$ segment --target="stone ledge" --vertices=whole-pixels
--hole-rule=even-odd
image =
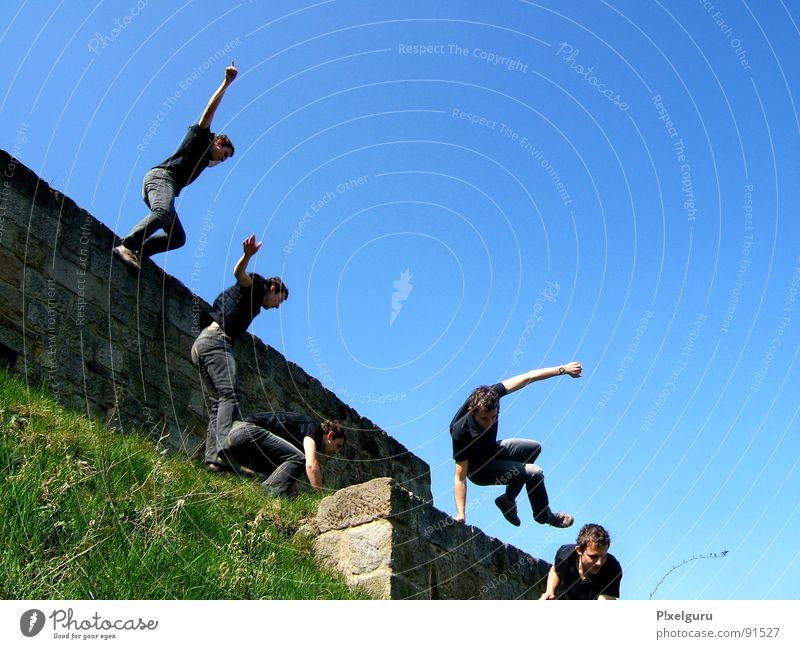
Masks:
[[[350,585],[367,588],[376,598],[399,599],[537,599],[544,589],[550,564],[487,535],[476,527],[457,523],[450,517],[414,495],[390,478],[377,478],[370,481],[345,488],[324,499],[312,524],[318,535],[314,548],[324,563],[344,576]]]

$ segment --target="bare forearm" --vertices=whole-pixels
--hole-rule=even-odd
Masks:
[[[209,117],[212,118],[221,101],[222,97],[230,84],[224,80],[211,96],[205,109],[208,114],[209,112]]]
[[[456,520],[465,520],[465,515],[467,486],[466,480],[460,480],[456,477],[454,484],[454,491],[456,511]]]
[[[454,485],[454,491],[456,510],[455,518],[459,521],[465,521],[466,498],[467,488],[468,460],[461,460],[456,462],[455,466]]]
[[[553,377],[558,375],[559,371],[558,367],[550,367],[531,370],[528,372],[507,379],[502,382],[508,392],[513,392],[526,386],[533,382]]]
[[[306,463],[306,472],[309,482],[314,489],[318,491],[322,489],[322,475],[321,468],[318,462]]]
[[[580,363],[576,361],[572,361],[563,365],[530,370],[530,371],[501,381],[509,394],[528,385],[533,382],[554,377],[563,374],[567,374],[573,378],[577,378],[581,375],[582,367]]]
[[[226,68],[224,80],[211,96],[204,111],[203,112],[198,123],[201,128],[210,128],[212,122],[216,111],[226,90],[236,77],[237,72],[231,61],[231,66]]]
[[[243,286],[248,286],[251,282],[249,274],[247,271],[247,267],[252,256],[244,253],[236,263],[234,267],[233,273],[238,283]]]
[[[244,240],[242,246],[243,254],[234,267],[234,275],[239,285],[245,288],[252,286],[252,279],[247,270],[247,266],[250,260],[258,251],[262,245],[262,242],[256,242],[254,233]]]

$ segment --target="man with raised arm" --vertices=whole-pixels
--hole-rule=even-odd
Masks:
[[[225,79],[212,95],[197,124],[190,126],[178,149],[168,158],[154,167],[145,175],[142,190],[142,198],[151,212],[137,224],[114,250],[114,254],[133,267],[138,268],[142,260],[156,254],[179,248],[184,245],[187,236],[174,208],[175,199],[184,187],[190,184],[206,169],[226,160],[234,154],[234,148],[227,135],[212,133],[210,127],[215,113],[225,92],[238,74],[232,60],[231,65],[225,69]]]
[[[246,272],[249,261],[260,249],[262,242],[256,243],[254,234],[243,241],[243,254],[234,267],[233,273],[237,282],[218,295],[207,318],[211,323],[202,330],[192,346],[191,359],[198,367],[201,377],[203,390],[209,414],[209,421],[205,449],[205,463],[210,470],[228,469],[227,463],[218,456],[220,441],[226,437],[234,421],[240,419],[239,404],[241,397],[239,390],[239,379],[233,349],[235,340],[243,336],[253,319],[264,309],[279,308],[282,302],[288,298],[288,289],[279,277],[265,278],[258,274]]]
[[[346,442],[346,436],[338,421],[325,420],[320,423],[301,413],[276,411],[257,413],[233,424],[229,435],[221,439],[220,454],[224,460],[247,467],[265,478],[261,484],[263,492],[270,496],[287,496],[293,493],[305,470],[308,485],[316,491],[323,489],[322,471],[317,454],[330,456],[336,454]]]
[[[616,558],[608,552],[611,541],[610,536],[606,529],[597,524],[586,524],[580,530],[575,544],[562,545],[556,553],[553,565],[548,574],[546,590],[540,599],[590,600],[619,598],[622,575],[622,568]]]
[[[541,445],[536,441],[516,438],[497,441],[499,402],[502,397],[537,381],[563,375],[579,378],[583,369],[580,363],[574,361],[561,366],[537,369],[513,377],[491,386],[481,386],[475,389],[457,412],[450,425],[455,465],[454,489],[456,509],[455,520],[464,522],[466,513],[467,478],[476,485],[506,485],[506,491],[494,501],[506,519],[515,526],[521,525],[516,506],[516,498],[525,486],[534,518],[537,523],[563,528],[571,526],[574,518],[569,514],[551,511],[541,468],[534,463],[541,451]]]

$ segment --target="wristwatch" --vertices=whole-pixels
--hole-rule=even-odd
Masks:
[[[566,371],[564,367],[562,366],[560,366],[558,372],[559,370],[559,374],[562,375],[566,373]]]

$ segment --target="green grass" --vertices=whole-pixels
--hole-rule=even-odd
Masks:
[[[81,416],[67,412],[47,397],[28,388],[17,378],[0,369],[0,599],[352,599],[366,596],[350,590],[341,579],[321,569],[313,558],[309,537],[294,532],[315,513],[320,497],[306,494],[292,501],[263,499],[255,481],[209,474],[186,458],[158,451],[152,441],[143,436],[110,432]]]

